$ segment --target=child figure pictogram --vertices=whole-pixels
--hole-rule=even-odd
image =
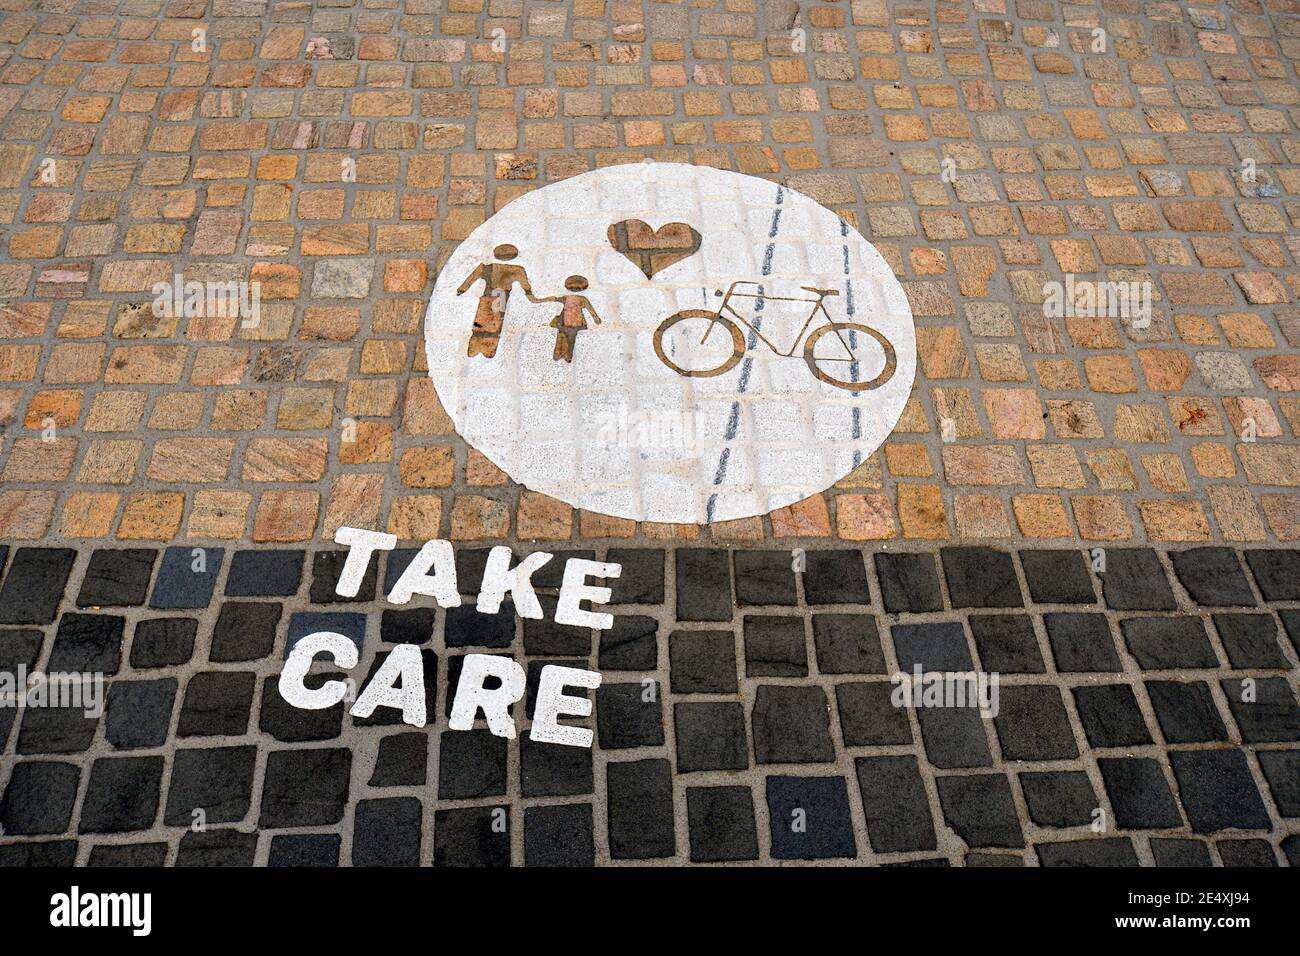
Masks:
[[[578,332],[587,328],[586,314],[590,315],[595,324],[601,324],[601,319],[588,298],[580,293],[588,288],[588,280],[582,275],[572,275],[566,279],[564,284],[570,295],[543,297],[537,300],[541,302],[558,302],[562,304],[561,310],[549,324],[557,330],[553,356],[554,360],[572,363]]]

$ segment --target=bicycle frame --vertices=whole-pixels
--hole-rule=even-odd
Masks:
[[[785,297],[754,293],[736,292],[736,287],[742,285],[760,285],[760,283],[744,280],[738,280],[733,282],[724,295],[716,313],[720,318],[725,311],[752,333],[776,354],[782,357],[793,357],[819,310],[827,323],[835,324],[824,305],[825,294],[821,294],[815,298]],[[799,331],[789,351],[782,351],[754,325],[729,304],[732,297],[739,297],[764,300],[814,303],[807,319]],[[846,355],[852,357],[852,350],[837,329],[836,334],[845,349]],[[712,322],[701,341],[701,345],[713,331],[714,324]]]

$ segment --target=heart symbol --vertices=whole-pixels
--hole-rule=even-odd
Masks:
[[[647,278],[692,255],[700,249],[701,235],[688,224],[680,222],[669,223],[655,230],[642,220],[625,220],[611,225],[607,231],[607,238],[611,245],[641,270]]]

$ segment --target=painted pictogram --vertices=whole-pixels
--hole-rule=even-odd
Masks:
[[[825,489],[861,464],[883,441],[902,413],[915,373],[915,332],[906,296],[887,263],[843,218],[782,184],[711,168],[662,163],[609,167],[550,185],[514,200],[474,231],[448,258],[425,315],[429,374],[446,411],[467,441],[524,486],[594,512],[639,520],[704,523],[763,514]]]

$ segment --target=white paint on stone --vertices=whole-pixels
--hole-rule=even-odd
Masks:
[[[483,654],[467,654],[464,658],[448,726],[452,730],[471,730],[477,715],[481,710],[492,734],[509,739],[516,738],[515,724],[508,712],[509,706],[523,698],[526,685],[526,675],[522,666],[509,658]],[[484,686],[488,677],[498,678],[499,686],[490,689]]]
[[[427,718],[426,697],[422,656],[419,648],[410,644],[398,644],[387,655],[350,710],[351,716],[367,718],[380,706],[401,710],[404,724],[423,728]]]
[[[309,710],[326,709],[343,700],[347,693],[347,686],[342,680],[327,680],[318,688],[313,689],[306,687],[304,680],[316,656],[323,653],[329,655],[335,664],[346,669],[356,666],[359,656],[357,645],[346,636],[333,632],[321,631],[307,635],[295,643],[288,655],[278,681],[278,690],[282,698],[292,706]]]
[[[531,553],[512,568],[512,550],[505,546],[498,546],[491,549],[484,569],[481,587],[475,610],[487,614],[497,614],[506,594],[511,594],[516,612],[521,618],[543,619],[543,611],[531,581],[532,574],[551,560],[554,555],[542,551]]]
[[[916,375],[915,331],[906,295],[879,253],[843,220],[809,198],[773,182],[705,167],[653,162],[605,168],[556,183],[514,200],[472,233],[452,255],[437,280],[424,322],[428,366],[441,402],[465,440],[524,486],[594,512],[640,520],[701,523],[761,515],[826,489],[876,450],[898,421]],[[564,296],[566,277],[581,275],[590,283],[582,293],[601,320],[576,333],[571,362],[556,358],[558,302],[530,302],[517,284],[508,296],[494,355],[468,354],[483,281],[458,294],[458,287],[503,244],[513,244],[536,297]],[[667,317],[685,309],[717,309],[725,291],[739,280],[754,298],[728,300],[750,324],[736,323],[746,348],[734,366],[714,377],[687,377],[670,368],[655,351],[656,331]],[[804,341],[826,323],[819,313],[803,336],[798,333],[817,302],[804,286],[838,292],[821,300],[831,320],[868,326],[891,344],[897,365],[891,377],[870,389],[841,388],[815,377],[804,357]],[[636,263],[613,247],[606,233],[612,224],[637,219],[656,229],[682,222],[700,233],[699,250],[647,277]],[[825,364],[851,385],[864,385],[885,369],[885,351],[869,333],[843,333],[857,363]],[[684,337],[685,322],[663,338],[665,353],[684,361],[732,354],[730,333],[715,324],[702,344]],[[817,340],[815,355],[826,359],[841,348],[830,333]],[[791,356],[778,355],[754,335],[754,326]]]
[[[602,675],[597,672],[557,665],[546,665],[540,675],[532,725],[529,731],[530,739],[540,742],[570,746],[591,747],[594,735],[591,729],[561,724],[557,721],[559,716],[589,717],[592,711],[591,698],[563,694],[565,686],[583,687],[593,691],[602,684]]]

